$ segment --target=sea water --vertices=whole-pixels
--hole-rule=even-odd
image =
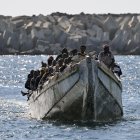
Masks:
[[[122,69],[123,74],[121,78],[123,87],[122,97],[124,114],[123,118],[117,121],[109,123],[104,123],[82,122],[65,122],[49,121],[45,121],[33,119],[29,116],[28,111],[28,106],[26,97],[21,95],[20,91],[24,89],[24,84],[27,78],[27,74],[33,69],[39,69],[41,66],[41,61],[47,62],[48,57],[44,55],[34,56],[16,56],[9,55],[5,56],[0,56],[0,140],[91,140],[133,140],[140,140],[140,79],[140,56],[115,56],[116,60]]]

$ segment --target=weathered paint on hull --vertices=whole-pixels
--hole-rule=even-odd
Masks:
[[[32,94],[29,100],[29,105],[31,116],[35,118],[42,119],[66,120],[85,120],[104,121],[108,121],[119,118],[123,115],[122,102],[122,96],[121,98],[122,89],[121,84],[116,77],[112,73],[110,76],[110,71],[104,67],[94,60],[89,57],[80,62],[74,70],[72,70],[65,75],[62,75],[61,78],[53,82],[52,81],[48,84],[44,85],[43,89],[37,91]]]

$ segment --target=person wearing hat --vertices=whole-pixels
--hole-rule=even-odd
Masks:
[[[103,51],[99,53],[98,59],[99,61],[104,63],[108,68],[111,68],[115,61],[114,57],[111,51],[110,50],[110,46],[107,44],[106,43],[103,47]]]

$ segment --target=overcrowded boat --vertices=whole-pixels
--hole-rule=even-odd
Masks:
[[[97,60],[95,54],[90,53],[85,55],[75,55],[71,60],[71,61],[64,70],[60,72],[56,72],[52,76],[47,77],[47,80],[40,84],[37,88],[33,90],[29,90],[27,97],[28,97],[28,102],[31,116],[34,118],[41,119],[64,120],[92,120],[98,122],[111,121],[115,119],[119,119],[123,116],[122,97],[122,84],[119,76],[105,65],[104,63]]]

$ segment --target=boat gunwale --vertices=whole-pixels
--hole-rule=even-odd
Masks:
[[[104,67],[106,66],[101,63],[97,63],[98,68],[104,73],[109,76],[109,77],[115,81],[115,82],[120,88],[122,91],[122,84],[120,79],[116,77],[114,73],[106,67]]]
[[[32,96],[35,92],[40,93],[35,98],[34,101],[36,101],[39,98],[39,96],[41,96],[47,90],[51,88],[55,85],[59,83],[65,79],[75,74],[75,73],[77,73],[79,69],[78,69],[78,66],[75,67],[74,69],[72,69],[72,71],[69,74],[68,72],[65,73],[66,74],[58,79],[55,83],[51,83],[51,80],[50,83],[45,84],[46,82],[44,84],[43,87],[45,87],[44,90],[40,90],[40,89],[38,89],[32,92]],[[48,81],[47,81],[48,82]],[[47,86],[47,87],[46,87]],[[40,92],[41,91],[41,92]]]

